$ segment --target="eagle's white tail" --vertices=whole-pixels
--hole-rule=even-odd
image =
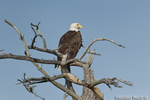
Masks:
[[[61,70],[61,66],[59,64],[58,69],[60,72]]]
[[[66,61],[68,56],[68,54],[64,54],[66,55],[62,55],[62,61]],[[59,64],[58,69],[60,72],[61,70],[61,66]]]

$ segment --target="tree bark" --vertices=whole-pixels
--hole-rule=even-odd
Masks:
[[[103,100],[103,95],[99,96],[95,91],[93,91],[90,89],[84,86],[83,88],[82,99],[85,100]],[[93,70],[90,68],[89,67],[87,64],[85,67],[84,65],[84,80],[89,83],[91,83],[95,81],[94,76]],[[101,91],[99,90],[98,90],[99,92]]]
[[[90,67],[94,58],[94,56],[95,50],[92,51],[93,54],[91,56],[90,53],[87,53],[86,63],[88,63],[83,65],[84,77],[84,81],[86,81],[88,83],[94,83],[92,82],[96,81],[94,77],[94,74],[92,68]],[[96,87],[98,86],[95,86],[91,88],[90,89],[84,86],[83,89],[82,96],[81,96],[83,100],[103,100],[103,94],[102,96],[101,91]],[[90,49],[88,49],[88,52],[90,52]]]

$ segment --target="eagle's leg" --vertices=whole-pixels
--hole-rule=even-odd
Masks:
[[[67,80],[66,79],[67,88],[73,92],[75,93],[75,91],[72,85],[72,82]],[[61,68],[61,72],[64,73],[71,73],[69,71],[70,69],[69,70],[67,65],[64,66],[60,66]],[[68,56],[68,54],[62,56],[62,61],[66,61]],[[68,67],[70,68],[70,66]],[[74,100],[74,98],[72,99]]]

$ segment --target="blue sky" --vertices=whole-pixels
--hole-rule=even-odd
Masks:
[[[70,24],[74,22],[80,23],[83,27],[81,31],[83,40],[83,45],[86,47],[93,40],[97,38],[107,38],[111,39],[120,44],[121,44],[127,48],[122,48],[115,45],[111,43],[106,41],[96,42],[90,49],[96,49],[96,53],[100,53],[102,56],[95,56],[92,66],[92,68],[94,71],[95,78],[99,79],[106,78],[110,78],[117,77],[123,80],[130,81],[133,83],[133,87],[128,86],[120,83],[124,88],[114,88],[112,85],[112,93],[110,90],[105,84],[98,85],[102,93],[104,93],[104,100],[114,100],[114,96],[146,96],[150,98],[149,90],[150,86],[149,87],[150,82],[149,78],[150,62],[149,63],[150,55],[150,48],[149,44],[150,30],[150,0],[97,0],[93,1],[89,0],[75,0],[71,1],[67,0],[61,0],[57,1],[47,0],[42,1],[38,0],[35,1],[31,0],[22,1],[24,0],[1,0],[0,7],[0,49],[5,49],[5,53],[11,53],[20,55],[24,55],[24,48],[23,43],[19,40],[19,36],[14,29],[4,22],[4,19],[7,19],[13,23],[21,32],[24,36],[27,44],[31,44],[31,40],[35,35],[30,27],[30,23],[37,24],[40,20],[40,30],[45,38],[46,39],[47,47],[51,49],[57,48],[59,40],[62,35],[69,30]],[[27,73],[28,77],[41,77],[43,76],[35,67],[31,62],[14,60],[15,59],[7,59],[3,60],[0,60],[1,69],[0,74],[1,85],[0,86],[0,100],[41,100],[30,93],[28,93],[22,85],[14,85],[17,83],[17,79],[23,78],[23,73]],[[60,100],[63,99],[64,92],[63,92],[54,86],[50,83],[45,83],[37,85],[35,89],[36,93],[46,99]],[[52,59],[57,57],[50,54],[38,52],[39,51],[30,50],[31,56],[46,59]],[[43,67],[47,72],[51,76],[60,74],[60,70],[54,69],[54,65],[43,65]],[[82,68],[72,67],[72,73],[77,76],[81,79],[83,79],[83,72]],[[82,86],[74,85],[76,91],[78,95],[82,95]],[[43,48],[43,44],[40,38],[37,38],[36,42],[36,46]],[[78,57],[82,54],[85,48],[81,48],[77,56]],[[64,79],[63,79],[57,81],[65,85]],[[71,100],[70,96],[67,100]],[[84,61],[85,57],[81,60]]]

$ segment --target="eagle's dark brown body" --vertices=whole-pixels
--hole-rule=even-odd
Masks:
[[[76,32],[77,31],[69,31],[66,33],[60,38],[59,45],[58,47],[60,47],[58,50],[58,52],[64,54],[68,54],[67,60],[72,59],[76,56],[78,52],[81,47],[82,45],[83,47],[82,42],[82,37],[80,31]],[[57,60],[60,61],[63,59],[60,57],[58,57]],[[70,71],[70,68],[67,69]]]

